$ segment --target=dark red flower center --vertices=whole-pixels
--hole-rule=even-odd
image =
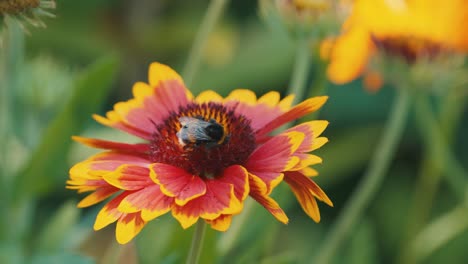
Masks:
[[[398,56],[404,59],[408,64],[414,63],[416,60],[421,58],[432,59],[436,57],[441,54],[444,49],[440,44],[427,40],[414,37],[403,37],[392,37],[380,38],[374,37],[373,40],[375,44],[379,49],[388,54]]]
[[[206,178],[214,178],[222,175],[223,170],[232,165],[243,165],[256,146],[255,136],[250,124],[250,120],[244,116],[236,114],[233,109],[229,109],[221,104],[215,103],[194,104],[194,103],[180,109],[177,113],[172,113],[162,124],[156,124],[156,131],[150,144],[151,148],[150,157],[152,162],[169,164],[184,169],[190,173]]]

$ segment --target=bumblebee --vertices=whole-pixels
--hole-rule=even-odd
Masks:
[[[213,119],[206,121],[201,117],[188,117],[184,116],[179,118],[179,122],[181,123],[181,128],[176,134],[178,138],[180,145],[185,146],[188,144],[193,144],[196,146],[204,145],[208,148],[224,144],[229,138],[226,134],[223,126],[217,122]]]

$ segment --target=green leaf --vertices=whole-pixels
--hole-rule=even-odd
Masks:
[[[29,263],[36,264],[61,264],[65,263],[70,264],[92,264],[96,262],[91,259],[91,258],[71,253],[69,253],[63,252],[65,253],[61,253],[52,255],[38,255],[33,257],[31,262]]]
[[[377,263],[379,258],[377,254],[378,250],[377,245],[377,239],[375,231],[375,225],[370,221],[364,219],[360,225],[357,228],[354,235],[350,238],[349,246],[345,248],[347,255],[346,262],[352,264],[356,264]]]
[[[213,229],[208,225],[206,229],[202,251],[200,257],[199,263],[215,263],[218,258],[218,252],[216,246],[218,240],[218,236],[219,232]]]
[[[154,226],[151,232],[152,232],[153,239],[149,239],[149,234],[146,234],[138,240],[140,259],[141,263],[154,263],[155,259],[159,263],[183,263],[186,259],[191,245],[194,228],[184,229],[180,226],[178,222],[170,218],[164,218],[161,221],[157,221]],[[210,226],[207,226],[201,254],[200,256],[199,263],[215,263],[218,258],[218,252],[216,246],[218,239],[218,231],[213,230]],[[153,253],[147,252],[143,253],[143,251],[148,251],[148,247],[152,247]],[[143,245],[153,240],[154,240],[153,244]]]
[[[30,199],[24,199],[14,204],[5,203],[6,207],[1,208],[2,218],[2,224],[5,223],[0,233],[0,242],[8,243],[13,244],[18,242],[16,241],[21,241],[30,234],[34,220],[34,215],[37,204],[36,202]],[[5,262],[0,261],[1,264]]]
[[[325,131],[325,135],[332,140],[315,153],[323,159],[323,164],[313,167],[319,171],[320,175],[313,179],[322,186],[328,186],[337,185],[344,181],[349,177],[352,176],[352,172],[356,171],[364,166],[373,154],[375,144],[377,141],[382,130],[381,125],[378,124],[346,129],[341,129],[338,133],[329,135]],[[361,143],[366,141],[366,144]]]
[[[77,207],[75,201],[68,201],[61,206],[45,227],[41,228],[41,232],[38,238],[37,243],[37,251],[43,253],[56,252],[64,248],[64,242],[67,235],[72,227],[77,223],[79,216],[79,211]]]
[[[66,175],[67,165],[64,159],[72,142],[70,138],[73,135],[79,133],[84,127],[86,122],[90,119],[90,115],[98,110],[105,101],[106,96],[116,75],[119,63],[115,56],[109,56],[99,60],[88,68],[75,82],[72,96],[64,108],[55,118],[47,128],[41,141],[38,147],[27,165],[20,173],[17,178],[15,195],[18,196],[29,194],[34,195],[52,189],[61,182],[65,182],[64,175]]]
[[[138,255],[139,255],[139,261],[144,264],[147,263],[153,263],[157,260],[160,261],[166,258],[169,255],[164,255],[164,251],[167,247],[167,246],[174,237],[175,235],[175,229],[181,229],[180,227],[175,225],[175,221],[171,217],[164,216],[154,221],[150,221],[136,238]],[[176,263],[175,258],[173,263]]]
[[[194,228],[192,227],[189,229],[184,229],[177,223],[175,219],[171,223],[173,224],[172,229],[173,230],[171,239],[167,241],[168,245],[163,251],[162,255],[164,260],[167,261],[166,258],[167,256],[171,260],[175,260],[175,263],[182,263],[186,260],[191,243],[191,239],[193,235]]]
[[[11,243],[4,241],[0,243],[0,263],[16,264],[20,264],[25,263],[25,255],[23,249],[19,243]]]
[[[17,137],[19,141],[29,149],[33,149],[37,146],[45,128],[58,111],[63,109],[64,105],[70,97],[72,90],[70,89],[76,74],[69,66],[62,63],[50,56],[40,55],[31,60],[26,61],[13,77],[16,84],[12,92],[11,113],[12,117],[12,133]]]
[[[199,73],[194,79],[194,85],[189,88],[195,95],[206,89],[213,89],[224,95],[240,84],[244,87],[255,90],[259,95],[272,89],[281,90],[284,81],[288,79],[290,68],[293,61],[294,47],[294,43],[283,36],[279,36],[274,34],[253,28],[249,41],[242,42],[238,49],[239,52],[231,63],[218,67],[211,67],[207,66],[200,69]]]

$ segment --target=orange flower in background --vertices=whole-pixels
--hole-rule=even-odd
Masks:
[[[121,130],[141,138],[145,142],[132,144],[78,137],[73,139],[86,145],[107,150],[71,167],[67,188],[83,192],[92,192],[79,203],[77,207],[87,207],[112,197],[98,214],[93,229],[98,230],[116,221],[116,236],[118,243],[126,243],[139,233],[147,222],[169,212],[178,220],[183,228],[188,228],[200,219],[205,220],[213,229],[224,231],[229,228],[232,216],[241,212],[245,199],[250,196],[263,206],[280,222],[287,223],[288,218],[281,208],[270,196],[273,189],[284,180],[292,189],[305,212],[316,222],[321,221],[316,198],[332,206],[332,202],[316,183],[308,177],[318,175],[310,166],[321,162],[320,157],[308,153],[325,144],[328,140],[320,135],[328,125],[328,121],[312,121],[303,123],[274,136],[269,133],[282,125],[319,109],[326,102],[327,97],[314,97],[291,108],[292,95],[281,100],[278,92],[270,92],[257,99],[253,92],[241,89],[233,91],[225,98],[212,91],[206,91],[194,98],[185,86],[180,76],[170,68],[158,63],[152,63],[149,70],[149,84],[138,82],[133,87],[134,98],[117,104],[105,117],[94,116],[99,123]]]
[[[366,71],[369,60],[377,51],[382,51],[386,54],[403,58],[406,62],[411,64],[420,58],[433,58],[445,53],[462,52],[468,52],[468,2],[464,0],[449,0],[445,1],[429,0],[357,0],[354,4],[352,13],[343,26],[343,34],[334,40],[326,40],[322,54],[331,61],[328,68],[328,76],[330,80],[338,84],[350,82]]]

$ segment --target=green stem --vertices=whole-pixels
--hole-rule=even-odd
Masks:
[[[3,214],[8,214],[7,210],[9,201],[8,188],[9,185],[7,177],[8,171],[7,165],[8,165],[6,152],[9,133],[8,127],[9,127],[9,93],[7,82],[6,63],[5,59],[7,52],[5,48],[6,37],[7,33],[0,29],[0,150],[2,154],[0,157],[0,207]],[[9,224],[7,220],[2,217],[0,220],[0,240],[6,241],[5,237],[7,232],[6,226]]]
[[[414,257],[412,264],[413,263],[421,263],[428,257],[438,249],[464,232],[468,229],[468,216],[466,204],[460,206],[438,218],[424,228],[412,242],[409,247]]]
[[[304,34],[299,36],[297,40],[297,46],[296,53],[295,62],[290,83],[289,87],[288,94],[294,94],[295,98],[293,104],[297,103],[303,100],[305,96],[305,90],[307,86],[307,77],[310,69],[311,63],[309,43],[307,36]]]
[[[447,179],[449,185],[452,189],[459,197],[463,201],[466,195],[465,191],[467,186],[465,169],[460,164],[449,149],[446,141],[439,127],[438,123],[431,110],[429,99],[426,95],[422,94],[417,97],[415,102],[416,118],[421,132],[422,138],[427,147],[428,147],[431,158],[435,163],[436,167],[445,172]]]
[[[416,235],[428,220],[438,188],[440,184],[443,174],[441,166],[437,160],[432,160],[435,155],[431,155],[430,145],[426,145],[427,151],[425,152],[419,173],[411,209],[409,212],[407,230],[400,250],[401,254],[399,263],[412,263],[410,249],[407,242]],[[465,98],[459,96],[456,90],[452,88],[452,92],[446,96],[442,104],[442,108],[439,115],[440,128],[443,129],[443,136],[447,144],[451,145],[454,138],[454,133],[458,125],[463,112]]]
[[[197,70],[200,64],[201,59],[203,50],[205,48],[208,37],[214,28],[217,22],[223,13],[223,11],[228,2],[227,0],[211,0],[210,4],[204,17],[201,25],[196,35],[193,45],[191,49],[185,66],[183,70],[182,75],[187,86],[190,87],[192,83]]]
[[[196,224],[194,232],[190,249],[187,259],[186,263],[189,264],[196,264],[198,263],[202,248],[206,229],[206,224],[204,220],[198,220],[197,224]]]
[[[6,58],[7,52],[5,49],[5,43],[7,39],[7,33],[0,31],[0,56],[0,101],[0,144],[1,152],[5,153],[8,137],[9,119],[9,102],[10,94],[8,82],[7,77],[8,76],[7,72]],[[6,157],[9,155],[0,155],[0,188],[7,186],[7,170],[6,168],[7,164]]]
[[[245,223],[247,223],[250,219],[252,211],[254,207],[255,203],[253,199],[245,200],[242,212],[240,215],[236,216],[236,220],[232,222],[231,226],[220,239],[218,245],[219,252],[223,256],[228,254],[231,249],[233,249],[239,239],[242,229]]]
[[[323,63],[319,62],[317,64],[316,72],[314,75],[315,79],[312,86],[310,88],[308,93],[308,97],[312,97],[319,96],[325,94],[327,86],[327,80],[325,70],[326,66]]]
[[[342,241],[345,240],[349,233],[372,199],[381,185],[391,162],[393,160],[398,144],[402,136],[410,107],[410,97],[408,89],[400,89],[391,111],[389,120],[387,121],[383,137],[377,146],[375,154],[371,161],[367,171],[362,180],[345,206],[343,211],[336,222],[332,227],[331,232],[326,238],[321,249],[316,252],[319,252],[314,263],[329,263],[331,259],[338,249]]]
[[[313,84],[306,93],[308,98],[323,95],[326,93],[327,86],[328,80],[326,77],[326,67],[327,67],[324,62],[320,59],[319,59],[316,64],[315,71],[313,77]],[[322,108],[320,108],[309,116],[304,118],[304,120],[313,120],[318,119],[319,116],[322,110]],[[313,55],[319,58],[319,55],[317,51],[317,53]]]
[[[17,20],[8,16],[4,17],[5,25],[1,37],[2,37],[0,49],[0,88],[1,92],[0,99],[1,103],[0,110],[0,154],[0,171],[0,208],[5,208],[12,209],[11,200],[13,193],[13,176],[10,157],[7,153],[11,152],[10,147],[13,134],[14,119],[13,117],[14,93],[17,88],[23,62],[24,42],[24,34]],[[18,230],[5,229],[0,231],[0,236],[6,232],[10,238],[18,238]],[[9,224],[0,226],[9,226],[13,223],[16,223],[12,214],[7,213],[6,219],[0,220],[0,222],[7,222]]]

